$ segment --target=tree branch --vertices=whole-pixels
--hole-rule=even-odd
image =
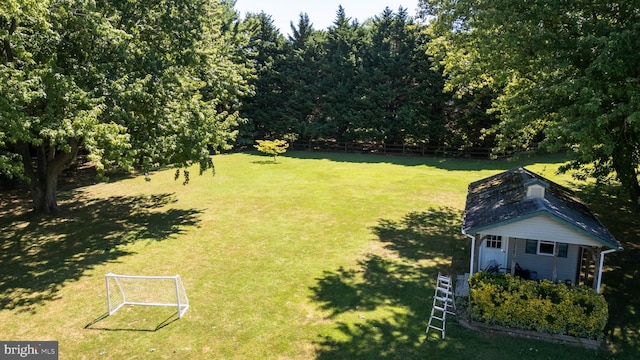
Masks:
[[[8,35],[4,38],[3,43],[4,51],[6,56],[7,62],[12,63],[14,60],[11,44],[9,39],[13,34],[15,31],[17,27],[17,23],[15,18],[12,18],[8,29]]]

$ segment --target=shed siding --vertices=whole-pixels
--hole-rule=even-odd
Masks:
[[[515,250],[516,262],[524,269],[532,270],[537,272],[537,278],[552,280],[553,270],[553,256],[540,255],[534,254],[529,254],[525,252],[526,246],[526,239],[519,238],[517,239],[512,238],[509,242],[508,263],[511,264]],[[570,280],[575,284],[577,280],[577,272],[580,250],[580,245],[569,244],[566,258],[560,257],[557,258],[557,277],[558,281]]]
[[[543,240],[563,243],[601,247],[599,243],[587,236],[575,230],[556,221],[545,215],[540,215],[521,220],[500,226],[494,227],[483,231],[483,233],[500,234],[508,234],[512,237],[527,239]]]

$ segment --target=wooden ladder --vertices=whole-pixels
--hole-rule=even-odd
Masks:
[[[441,332],[442,339],[445,339],[446,319],[447,314],[455,315],[455,304],[451,279],[451,277],[445,276],[438,272],[437,284],[433,298],[433,304],[426,332],[427,334],[431,328]]]

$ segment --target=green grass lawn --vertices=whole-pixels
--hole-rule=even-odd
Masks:
[[[26,200],[7,191],[0,203],[0,267],[0,340],[58,340],[61,359],[486,359],[633,359],[640,356],[638,267],[633,256],[639,255],[635,237],[640,226],[625,202],[612,191],[598,193],[593,187],[576,185],[568,175],[557,176],[554,171],[565,161],[561,155],[510,161],[491,161],[294,152],[289,152],[274,164],[270,157],[243,153],[215,156],[216,176],[192,169],[188,186],[174,180],[174,170],[158,171],[146,182],[143,176],[114,179],[108,183],[66,188],[59,193],[63,212],[56,218],[36,218],[29,214]],[[580,191],[627,249],[606,259],[611,271],[605,274],[605,293],[611,305],[611,319],[607,333],[610,351],[597,351],[487,333],[472,332],[450,320],[446,340],[425,333],[437,271],[463,273],[468,267],[468,241],[459,234],[468,183],[520,165]],[[182,275],[191,306],[181,320],[171,308],[127,307],[107,318],[104,274],[111,273],[149,275]]]

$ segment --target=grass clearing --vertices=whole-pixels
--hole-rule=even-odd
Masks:
[[[577,188],[568,175],[556,176],[554,170],[565,161],[561,155],[512,161],[492,161],[290,152],[273,164],[268,157],[244,153],[215,156],[217,176],[191,169],[190,184],[183,186],[171,170],[155,172],[150,183],[141,176],[66,190],[60,194],[63,211],[60,217],[37,219],[25,212],[19,197],[5,197],[0,204],[2,232],[0,236],[0,260],[3,275],[0,281],[0,340],[59,340],[61,359],[179,358],[184,359],[408,359],[417,358],[479,359],[512,358],[535,359],[561,356],[566,359],[637,358],[639,318],[624,314],[638,308],[635,284],[628,267],[616,268],[615,262],[604,280],[609,301],[614,303],[610,336],[615,353],[597,352],[573,347],[471,332],[450,322],[446,341],[424,334],[437,270],[463,272],[468,264],[468,243],[459,231],[468,183],[521,164],[561,184]],[[106,318],[104,275],[110,271],[117,274],[182,275],[191,306],[182,320],[169,308],[126,307]],[[593,195],[595,211],[629,249],[639,226],[620,198]],[[621,263],[638,248],[611,258]],[[581,191],[593,194],[588,186]]]

